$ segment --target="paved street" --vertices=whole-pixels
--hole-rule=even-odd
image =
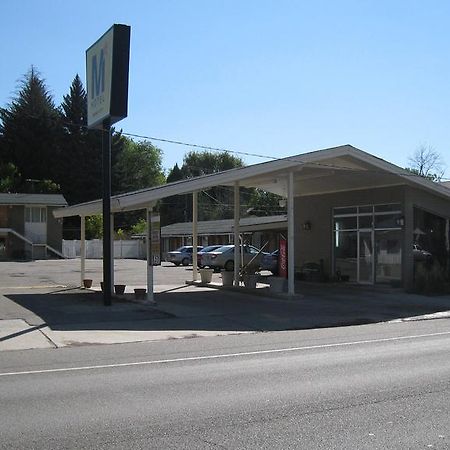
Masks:
[[[69,346],[118,343],[199,337],[325,327],[335,327],[362,324],[450,317],[450,296],[429,297],[407,294],[398,289],[374,288],[346,285],[300,283],[296,289],[302,294],[292,299],[274,297],[264,286],[256,292],[247,290],[233,291],[207,287],[187,286],[184,282],[192,277],[192,269],[165,264],[155,268],[155,287],[157,306],[133,302],[133,286],[145,286],[146,262],[137,260],[116,260],[115,269],[117,282],[127,284],[128,293],[123,298],[115,299],[111,307],[104,307],[100,293],[76,288],[79,283],[79,260],[51,260],[45,261],[0,263],[0,351],[39,348],[58,348]],[[87,260],[87,271],[97,289],[101,278],[101,260]],[[215,281],[219,281],[219,274],[215,274]]]
[[[11,449],[36,448],[182,448],[197,449],[219,448],[392,449],[447,449],[450,445],[450,357],[450,333],[448,319],[431,321],[207,338],[145,343],[29,351],[4,352],[0,361],[1,434],[0,448]]]

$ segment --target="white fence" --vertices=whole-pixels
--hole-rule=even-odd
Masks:
[[[114,240],[114,258],[119,259],[125,258],[134,259],[146,259],[146,252],[144,240],[137,239],[135,240]],[[91,259],[100,259],[103,255],[103,240],[95,239],[93,240],[86,240],[86,258]],[[63,240],[62,252],[65,258],[75,258],[80,257],[81,251],[80,253],[81,241],[79,240]]]

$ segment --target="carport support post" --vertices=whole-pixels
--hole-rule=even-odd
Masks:
[[[240,198],[239,193],[240,189],[238,180],[234,184],[234,251],[234,286],[239,286],[239,278],[240,256],[240,251],[241,249],[239,236],[240,238],[239,220],[240,222]]]
[[[153,278],[153,264],[151,250],[151,208],[147,208],[146,211],[147,226],[146,245],[147,267],[147,291],[146,300],[150,303],[154,303]]]
[[[115,282],[114,277],[115,273],[114,272],[114,213],[111,213],[110,219],[111,227],[111,292],[114,292],[114,286]]]
[[[193,267],[192,278],[193,282],[197,280],[197,256],[198,234],[198,195],[197,191],[192,192],[193,208],[192,232],[193,236],[192,241],[193,246],[192,261]]]
[[[81,282],[80,286],[82,286],[83,288],[85,276],[85,267],[86,249],[85,228],[85,216],[80,216],[81,223],[80,226],[80,262]]]
[[[295,295],[295,270],[294,263],[295,265],[294,250],[294,173],[290,172],[288,176],[287,203],[288,227],[288,295],[292,296]]]

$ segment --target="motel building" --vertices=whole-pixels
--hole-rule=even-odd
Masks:
[[[260,188],[286,198],[287,205],[286,230],[288,253],[288,295],[295,295],[295,273],[306,263],[320,263],[327,277],[364,285],[385,284],[407,288],[412,287],[418,266],[430,261],[448,272],[450,243],[450,186],[445,183],[437,183],[411,173],[395,165],[349,145],[344,145],[226,171],[115,196],[111,200],[111,217],[117,212],[144,209],[150,212],[158,200],[174,195],[192,193],[193,205],[192,242],[198,242],[197,205],[198,192],[216,186],[230,186],[234,188],[234,213],[233,226],[234,242],[239,242],[241,220],[239,216],[239,188],[244,187]],[[81,216],[82,242],[84,241],[84,217],[102,212],[102,201],[99,200],[54,210],[55,218]],[[235,252],[234,285],[239,286],[239,252]],[[84,259],[82,250],[80,278],[84,277]],[[193,278],[197,278],[196,257],[194,253]]]

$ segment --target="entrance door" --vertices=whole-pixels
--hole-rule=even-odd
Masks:
[[[373,240],[373,234],[372,230],[360,230],[358,233],[358,282],[364,284],[374,284],[374,263]]]

